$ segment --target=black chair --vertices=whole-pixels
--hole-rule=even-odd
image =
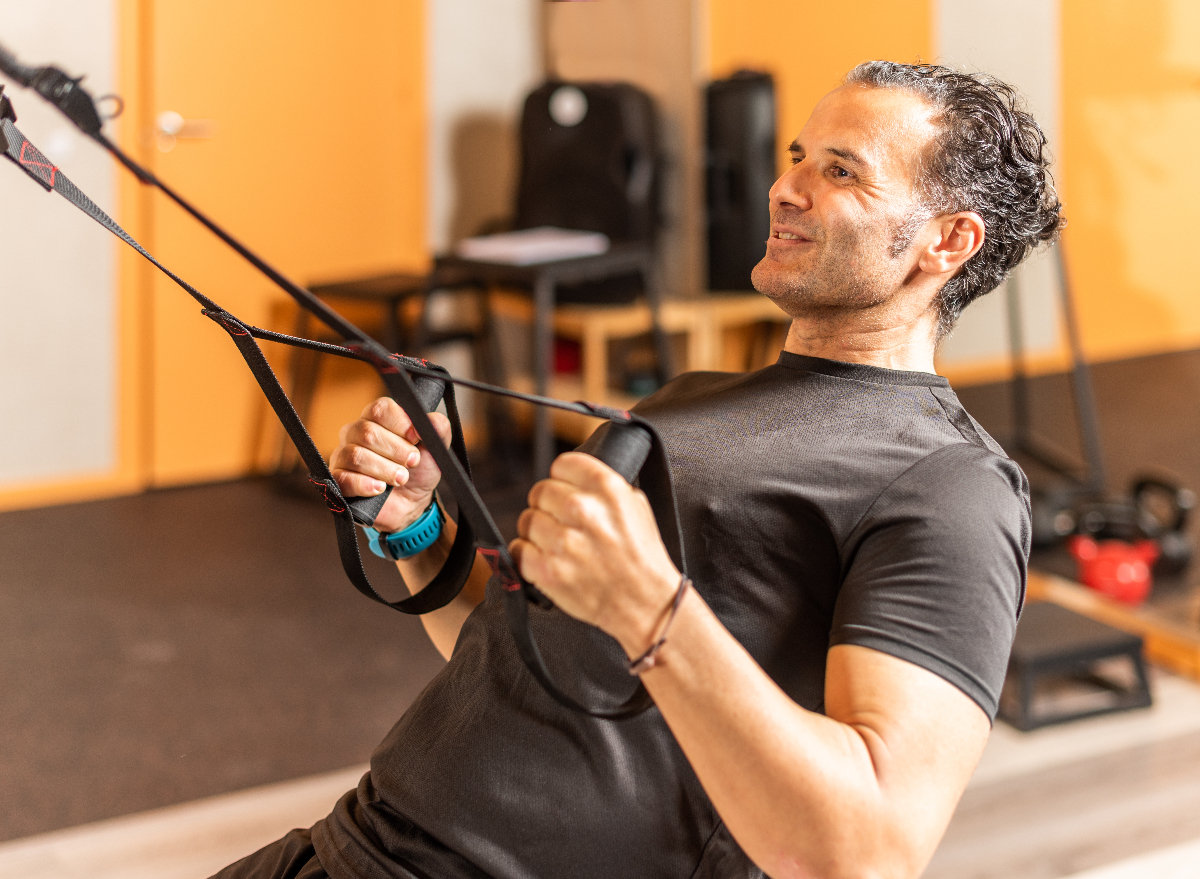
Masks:
[[[519,230],[545,226],[604,233],[612,243],[608,252],[529,265],[474,260],[452,255],[438,258],[430,282],[431,289],[470,287],[481,290],[498,285],[530,292],[535,315],[533,331],[535,393],[546,395],[553,366],[553,314],[556,303],[624,303],[644,294],[652,311],[659,379],[664,382],[671,374],[669,345],[658,321],[659,287],[654,270],[658,180],[660,173],[655,110],[649,95],[630,84],[548,82],[527,97],[521,122],[521,163],[514,228]],[[549,412],[538,406],[535,416],[533,468],[535,479],[547,474],[554,453]],[[494,372],[488,378],[502,383],[503,376]]]
[[[478,308],[482,320],[476,324],[433,329],[428,318],[430,276],[409,273],[387,273],[378,275],[311,286],[311,292],[336,307],[344,303],[358,306],[367,305],[377,310],[374,320],[363,322],[363,327],[390,351],[416,355],[438,345],[460,341],[470,343],[473,348],[476,370],[483,374],[502,374],[494,345],[495,335],[488,321],[489,313],[484,302]],[[306,421],[311,413],[324,356],[318,352],[292,348],[289,395],[299,416]],[[299,309],[295,330],[297,336],[338,344],[343,341],[314,322],[306,309]],[[302,466],[290,442],[283,437],[276,473],[285,478]],[[405,308],[414,299],[419,300],[416,318],[405,319]],[[499,424],[493,430],[509,429],[507,424]]]

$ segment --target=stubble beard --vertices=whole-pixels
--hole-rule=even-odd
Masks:
[[[767,296],[791,317],[829,316],[833,314],[869,310],[889,300],[902,280],[897,262],[910,248],[917,232],[928,218],[922,210],[895,221],[889,235],[879,236],[869,228],[863,227],[842,231],[819,242],[820,251],[812,256],[812,263],[792,266],[776,262],[768,255],[752,270],[752,282],[755,289]]]

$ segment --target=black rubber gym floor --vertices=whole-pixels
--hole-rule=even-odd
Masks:
[[[365,762],[370,752],[442,662],[423,636],[419,621],[377,606],[356,593],[341,573],[328,514],[314,493],[280,492],[266,479],[161,491],[105,501],[0,514],[0,839],[7,839]],[[1099,365],[1094,370],[1111,490],[1124,492],[1133,473],[1158,469],[1200,489],[1200,351]],[[1068,383],[1061,375],[1033,382],[1034,419],[1040,435],[1075,449]],[[1008,428],[1008,390],[1001,384],[961,390],[965,406],[1000,438]],[[525,485],[485,492],[508,534],[523,503]],[[386,577],[389,567],[368,555],[371,573]],[[1195,588],[1196,569],[1172,589]]]
[[[312,495],[279,490],[270,479],[253,479],[0,515],[0,840],[26,835],[361,763],[443,662],[423,635],[420,621],[370,602],[353,590],[341,570],[329,515]],[[488,504],[510,533],[526,488],[488,491]],[[367,554],[368,571],[375,583],[395,585],[393,568]]]

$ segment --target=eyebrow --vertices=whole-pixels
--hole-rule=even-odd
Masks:
[[[826,151],[845,160],[864,167],[869,167],[869,163],[859,155],[850,150],[846,149],[827,147]],[[793,140],[786,150],[792,153],[802,153],[807,151],[799,144],[798,140]]]

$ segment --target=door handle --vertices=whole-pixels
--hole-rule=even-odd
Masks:
[[[156,120],[156,140],[159,151],[166,152],[173,150],[178,139],[207,139],[215,137],[217,128],[216,121],[211,119],[187,119],[177,112],[168,110],[160,113]]]

